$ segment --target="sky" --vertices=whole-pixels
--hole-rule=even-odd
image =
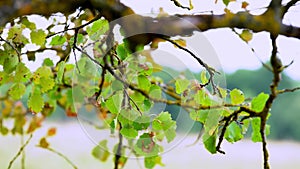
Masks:
[[[269,34],[265,32],[255,33],[252,40],[247,44],[240,39],[229,29],[219,29],[211,30],[201,33],[201,40],[211,44],[212,47],[217,54],[212,56],[218,60],[216,64],[222,68],[226,73],[232,73],[239,69],[248,69],[252,70],[260,68],[262,64],[260,61],[267,62],[269,59],[272,49]],[[123,0],[124,3],[132,8],[136,13],[145,14],[153,12],[155,13],[159,12],[159,8],[163,6],[163,10],[169,14],[184,13],[196,14],[199,13],[206,13],[212,9],[214,14],[222,14],[224,10],[224,6],[221,1],[215,4],[215,0],[193,1],[194,9],[189,11],[176,7],[171,1],[167,0],[160,1],[160,3],[153,3],[153,0],[144,0],[140,1],[132,0]],[[278,44],[278,54],[284,64],[288,64],[293,60],[294,64],[284,71],[295,80],[300,80],[300,43],[299,39],[289,38],[280,35],[277,42]],[[162,44],[160,47],[169,52],[170,55],[178,56],[181,64],[186,66],[193,70],[199,70],[199,66],[193,59],[183,52],[179,50],[168,50],[173,47],[169,44]],[[289,12],[284,19],[284,23],[296,26],[300,26],[300,4],[295,7],[291,8]],[[264,12],[266,7],[270,3],[267,1],[261,1],[249,0],[249,6],[246,8],[254,14],[260,14]],[[242,1],[230,2],[230,3],[228,8],[235,12],[242,10],[240,7]],[[169,59],[159,59],[159,52],[155,52],[154,57],[163,64],[170,65]],[[188,0],[181,0],[182,3],[188,6]],[[187,39],[187,47],[191,44],[196,44]],[[207,54],[208,60],[212,51],[210,49]],[[251,52],[251,48],[255,49],[255,53]],[[283,1],[284,4],[289,1]],[[173,67],[176,63],[172,63]]]

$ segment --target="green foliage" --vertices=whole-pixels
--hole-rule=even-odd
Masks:
[[[41,90],[37,87],[33,87],[33,89],[28,101],[28,106],[31,111],[35,113],[41,112],[43,108],[44,104],[44,100],[42,96]]]
[[[3,69],[6,73],[10,74],[11,73],[15,70],[17,65],[18,65],[19,61],[18,56],[16,55],[11,55],[13,54],[5,56],[4,55]]]
[[[117,93],[119,94],[116,94],[109,98],[105,103],[105,105],[110,112],[114,114],[118,114],[120,112],[121,108],[122,101],[123,99],[123,95],[121,93]]]
[[[206,72],[208,71],[204,70],[202,71],[201,72],[201,82],[204,84],[208,83],[208,81],[209,81],[207,77],[207,73]]]
[[[244,96],[243,92],[242,91],[238,89],[235,89],[230,92],[230,97],[232,104],[239,104],[243,103],[245,99]]]
[[[138,78],[138,82],[139,88],[147,92],[148,92],[151,86],[151,83],[146,76],[142,75],[139,75]]]
[[[23,83],[17,83],[13,85],[12,86],[9,91],[9,95],[15,100],[19,100],[23,95],[25,93],[26,87]]]
[[[127,58],[128,54],[128,52],[125,46],[125,44],[121,44],[117,46],[116,51],[121,60],[123,60]]]
[[[176,89],[176,93],[179,94],[183,93],[188,87],[190,85],[190,81],[186,79],[178,79],[177,81],[176,79],[175,85]]]
[[[57,66],[57,72],[56,83],[60,84],[61,83],[62,83],[64,71],[66,64],[63,60],[62,62],[60,62]]]
[[[101,140],[97,146],[93,148],[92,153],[93,157],[94,157],[99,160],[103,162],[107,161],[108,158],[110,154],[108,150],[107,144],[108,140],[102,140],[102,142]]]
[[[167,140],[167,142],[170,142],[175,138],[176,134],[176,122],[172,120],[171,115],[170,113],[166,112],[162,112],[153,120],[152,125],[153,129],[158,132],[159,132],[159,137],[161,138],[165,136]]]
[[[261,119],[259,118],[255,118],[253,119],[252,119],[251,123],[252,129],[252,133],[251,138],[253,142],[261,142],[262,140],[262,138],[260,132]]]
[[[141,135],[137,141],[138,142],[134,145],[134,149],[137,154],[142,156],[149,157],[157,156],[160,151],[160,146],[156,144],[152,138],[152,137],[149,133],[145,133]]]
[[[52,46],[59,45],[63,45],[67,40],[65,36],[63,36],[57,35],[53,37],[50,43],[50,45],[54,45]]]
[[[58,106],[69,117],[78,116],[78,112],[84,112],[86,116],[98,117],[91,120],[90,124],[104,124],[98,128],[111,130],[111,134],[124,140],[117,143],[111,152],[121,152],[119,160],[116,155],[115,157],[120,167],[126,163],[127,159],[124,155],[130,150],[131,154],[144,157],[144,164],[146,168],[153,168],[157,165],[163,166],[162,159],[159,155],[164,151],[160,143],[166,140],[167,144],[174,140],[177,134],[177,126],[183,125],[175,120],[176,112],[163,110],[156,112],[157,103],[179,106],[189,113],[190,121],[202,124],[204,132],[202,139],[205,148],[212,154],[220,152],[217,141],[224,140],[219,138],[223,135],[228,142],[233,143],[243,139],[250,125],[252,129],[251,138],[253,142],[262,142],[261,129],[265,130],[266,136],[270,131],[270,126],[262,124],[262,119],[269,115],[266,108],[267,102],[270,98],[270,94],[266,94],[265,90],[256,91],[248,90],[238,86],[230,86],[230,79],[228,89],[212,84],[213,77],[208,77],[207,69],[202,71],[195,76],[187,71],[181,72],[161,67],[153,59],[149,51],[142,51],[146,46],[134,43],[127,39],[122,42],[114,40],[114,33],[110,34],[110,26],[108,20],[102,18],[88,24],[83,28],[76,28],[76,36],[72,32],[74,28],[64,27],[69,31],[55,32],[52,25],[45,29],[36,29],[35,23],[29,21],[27,17],[21,17],[17,23],[11,25],[7,33],[7,37],[0,49],[0,64],[3,68],[0,72],[1,96],[4,100],[0,105],[1,110],[0,123],[0,132],[3,136],[9,133],[16,134],[33,133],[41,124],[43,120],[51,116]],[[23,61],[23,57],[27,56],[29,61],[32,55],[45,50],[55,51],[60,58],[57,63],[48,58],[44,59],[42,65],[32,72]],[[91,152],[94,157],[104,163],[110,156],[108,145],[108,140],[102,140]],[[252,38],[252,32],[244,29],[240,35],[242,40],[249,42]],[[66,23],[70,22],[75,25],[88,21],[92,18],[86,18],[82,20],[78,19],[69,19]],[[15,121],[10,131],[3,121],[11,117]],[[26,116],[27,111],[41,114],[28,122]],[[41,138],[39,147],[49,148],[49,144],[45,136]],[[248,83],[255,86],[257,82],[247,81],[243,76],[237,79],[238,83]],[[29,51],[24,46],[31,43],[40,47],[34,51]],[[29,39],[23,34],[30,29]],[[232,0],[223,0],[226,7]],[[181,40],[175,41],[185,47],[185,43]],[[131,51],[131,45],[139,49],[138,51]],[[76,63],[69,61],[74,55]],[[27,130],[23,130],[25,126],[29,126]],[[25,99],[27,104],[23,105]],[[260,79],[265,82],[265,78]]]
[[[215,154],[217,152],[216,149],[216,143],[217,135],[215,131],[214,133],[211,134],[213,135],[211,135],[207,133],[204,134],[202,139],[205,147],[210,153]]]
[[[232,122],[228,127],[225,133],[225,139],[229,142],[234,143],[232,142],[236,142],[242,139],[243,137],[242,130],[240,126],[235,122]]]
[[[269,95],[264,93],[260,93],[257,97],[253,98],[253,99],[251,103],[251,109],[257,112],[259,112],[263,110],[264,106],[266,103],[269,97]]]
[[[164,165],[161,160],[162,160],[161,156],[153,156],[149,157],[145,157],[144,162],[146,168],[154,168],[156,164],[157,165],[164,166]]]
[[[24,63],[20,62],[19,62],[16,68],[16,71],[14,81],[17,82],[26,82],[30,79],[32,74],[28,68],[26,67]]]
[[[108,21],[104,19],[100,19],[98,20],[94,22],[93,22],[92,26],[87,28],[87,32],[89,37],[90,38],[95,41],[99,39],[99,37],[108,31],[109,27]]]
[[[42,93],[46,92],[50,90],[55,86],[55,82],[53,78],[53,74],[50,67],[46,66],[42,66],[35,71],[33,75],[33,80],[34,84],[40,87]]]
[[[31,42],[37,45],[41,45],[40,46],[44,45],[46,38],[47,35],[46,34],[43,30],[39,29],[40,30],[31,31],[30,35],[31,39]]]

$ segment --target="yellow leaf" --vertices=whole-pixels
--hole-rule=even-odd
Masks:
[[[50,128],[47,132],[47,136],[50,136],[48,137],[53,136],[56,134],[56,129],[57,128],[54,127]]]
[[[179,45],[183,47],[186,47],[186,41],[183,39],[177,39],[179,40],[174,40],[174,42],[175,42]],[[176,47],[176,46],[175,45],[175,47]]]
[[[49,146],[49,144],[45,137],[44,137],[40,139],[39,146],[43,148],[48,148]]]
[[[245,9],[246,9],[249,4],[248,2],[244,1],[242,3],[242,8]]]
[[[248,41],[252,40],[253,35],[252,32],[251,32],[248,30],[244,29],[240,35],[241,39],[245,41],[246,42],[250,42]]]

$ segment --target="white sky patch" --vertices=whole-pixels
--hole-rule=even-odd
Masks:
[[[240,39],[228,29],[213,29],[215,30],[210,30],[203,33],[207,38],[215,50],[218,58],[224,71],[228,73],[232,73],[239,69],[248,69],[252,70],[260,68],[262,64],[261,64],[260,60],[264,62],[268,62],[272,50],[270,38],[268,33],[264,32],[254,34],[252,39],[248,45]],[[177,7],[170,1],[161,1],[158,3],[153,3],[153,0],[133,1],[135,0],[123,0],[124,3],[132,8],[136,13],[143,14],[150,12],[158,12],[160,7],[163,7],[164,11],[170,14],[182,13],[195,14],[201,13],[205,11],[209,11],[213,9],[213,14],[220,14],[224,13],[224,6],[221,1],[216,4],[212,1],[193,1],[194,9],[190,11]],[[299,39],[283,37],[281,35],[278,39],[279,56],[281,56],[283,63],[287,64],[294,60],[294,64],[284,71],[295,80],[300,80],[300,44]],[[289,9],[291,10],[285,15],[283,22],[289,25],[300,26],[300,5],[297,5]],[[246,8],[253,14],[260,14],[264,12],[269,4],[269,1],[246,0],[250,5]],[[244,11],[240,7],[242,1],[238,1],[236,2],[230,2],[229,7],[233,12]],[[195,65],[193,58],[189,59],[184,59],[183,61],[185,65],[189,65],[188,67],[192,70],[198,70],[197,62]],[[163,46],[165,50],[172,52],[171,46]],[[188,5],[188,1],[182,0],[183,5]],[[255,49],[255,53],[251,52],[251,47]],[[289,1],[283,1],[284,5]],[[207,57],[212,55],[203,55]],[[176,49],[175,52],[179,52]]]

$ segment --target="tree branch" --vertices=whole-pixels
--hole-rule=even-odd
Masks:
[[[121,25],[127,37],[141,33],[150,32],[159,32],[164,35],[173,36],[179,35],[184,36],[189,36],[193,34],[193,31],[204,31],[212,29],[229,27],[230,28],[240,28],[249,29],[255,32],[260,32],[264,31],[269,32],[277,32],[281,35],[300,39],[300,27],[286,25],[281,22],[276,25],[276,30],[273,24],[269,23],[274,20],[274,16],[265,14],[259,15],[252,15],[247,12],[239,12],[235,14],[229,12],[222,15],[176,15],[157,18],[153,18],[139,15],[135,15],[134,19],[129,22],[120,22]],[[99,11],[103,17],[110,21],[112,21],[128,15],[134,14],[133,10],[118,1],[76,0],[78,1],[70,0],[66,0],[57,5],[57,1],[53,0],[49,0],[47,1],[38,1],[38,3],[31,3],[19,2],[22,6],[14,8],[12,12],[6,15],[0,12],[0,19],[1,17],[0,25],[3,25],[13,19],[24,15],[37,14],[46,16],[50,16],[56,12],[60,12],[67,15],[75,11],[75,9],[82,8],[86,8]],[[286,8],[297,2],[293,1],[284,7]],[[7,6],[0,3],[0,8],[8,7]],[[186,21],[192,24],[182,24]],[[144,43],[148,43],[145,39],[144,39]],[[14,6],[8,6],[11,8]]]
[[[286,4],[286,5],[282,7],[282,12],[284,15],[287,11],[288,12],[289,9],[296,4],[299,0],[292,0],[290,1]]]

